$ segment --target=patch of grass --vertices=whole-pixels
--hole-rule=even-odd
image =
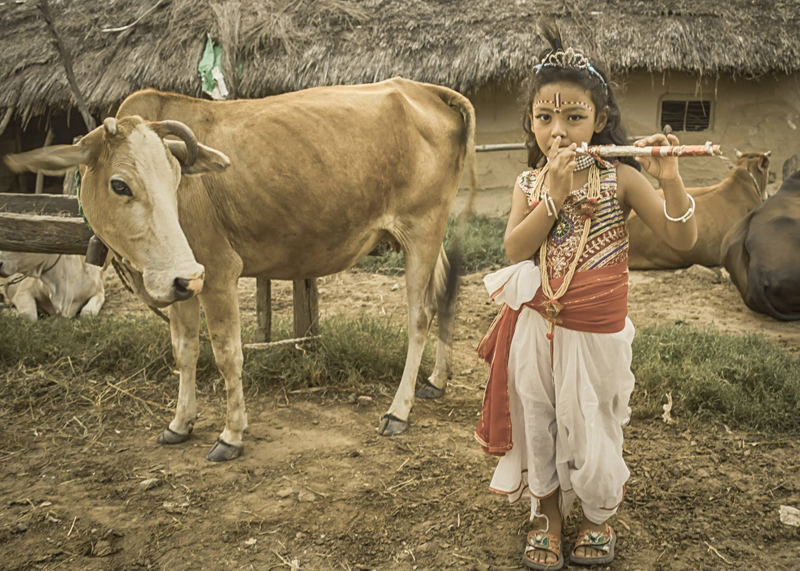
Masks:
[[[732,335],[709,329],[703,330],[684,325],[661,325],[642,328],[636,334],[632,367],[637,382],[632,405],[639,415],[660,417],[667,392],[673,396],[672,416],[693,421],[718,420],[733,428],[773,432],[800,433],[800,358],[788,354],[759,335]]]
[[[169,329],[165,323],[154,317],[138,318],[110,315],[89,319],[47,319],[31,324],[10,313],[0,315],[0,369],[19,370],[42,368],[76,377],[110,377],[117,380],[140,376],[150,381],[175,379]],[[302,351],[291,344],[264,350],[246,352],[243,378],[250,383],[281,383],[285,388],[301,386],[328,386],[351,389],[366,383],[396,384],[402,375],[407,345],[407,330],[388,321],[364,315],[354,318],[337,316],[321,321],[320,332],[324,338],[302,346]],[[209,341],[202,339],[197,377],[199,382],[219,378]],[[273,322],[273,339],[292,337],[291,321]],[[425,351],[422,370],[430,370],[430,350]],[[252,330],[244,330],[243,340],[252,339]]]
[[[503,241],[506,225],[506,221],[502,219],[483,216],[473,216],[469,221],[464,235],[462,256],[463,260],[462,273],[466,274],[498,267],[509,264],[504,249]],[[360,261],[356,266],[366,271],[392,275],[400,275],[404,273],[404,254],[390,251],[382,256],[369,256]],[[453,244],[457,219],[451,218],[448,223],[444,241],[446,252],[451,252]]]

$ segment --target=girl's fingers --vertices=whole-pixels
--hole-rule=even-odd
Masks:
[[[556,156],[557,155],[561,140],[560,136],[554,140],[549,151],[549,156],[550,160],[553,160]]]
[[[667,138],[670,144],[674,146],[678,146],[680,144],[679,141],[678,137],[672,134],[671,134],[667,136]]]

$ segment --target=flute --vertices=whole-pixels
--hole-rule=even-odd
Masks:
[[[640,156],[657,157],[693,157],[718,156],[722,154],[720,146],[713,144],[709,141],[704,145],[653,146],[640,147],[632,146],[604,145],[589,145],[585,143],[576,149],[576,155],[588,155],[601,158],[608,157]]]

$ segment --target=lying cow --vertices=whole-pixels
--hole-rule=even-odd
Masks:
[[[82,256],[74,255],[41,254],[10,252],[0,252],[0,278],[7,278],[2,284],[3,294],[24,318],[36,322],[39,312],[49,315],[69,317],[97,315],[105,301],[102,269],[85,263]]]
[[[800,320],[800,218],[800,172],[795,172],[784,180],[779,190],[762,205],[733,226],[723,240],[721,254],[724,265],[746,304],[750,309],[783,321]]]
[[[475,113],[468,99],[451,89],[396,78],[371,85],[323,87],[261,99],[215,102],[149,90],[138,92],[124,101],[115,119],[110,118],[76,145],[45,148],[4,158],[12,170],[47,170],[57,166],[81,165],[83,209],[95,232],[125,264],[137,287],[153,305],[169,305],[174,355],[181,375],[175,417],[158,441],[169,445],[188,440],[196,417],[195,378],[201,305],[206,316],[216,362],[226,382],[228,401],[226,427],[207,457],[214,462],[238,457],[243,449],[242,435],[247,425],[241,385],[242,356],[237,280],[243,276],[285,280],[308,279],[340,272],[352,266],[381,242],[388,241],[405,252],[409,321],[407,359],[398,391],[378,430],[388,436],[405,430],[427,332],[435,313],[439,311],[439,340],[434,371],[419,396],[440,397],[446,385],[452,328],[448,282],[449,264],[441,244],[467,156],[471,157],[472,198],[477,187],[474,154]]]
[[[770,152],[762,153],[742,153],[736,151],[738,161],[735,166],[722,182],[709,187],[685,189],[696,201],[695,215],[698,231],[697,244],[689,251],[674,250],[655,235],[636,214],[631,214],[628,224],[630,246],[629,267],[635,270],[666,269],[688,267],[694,264],[706,266],[718,266],[721,262],[719,255],[721,242],[730,227],[760,205],[767,198],[766,189],[769,177]]]

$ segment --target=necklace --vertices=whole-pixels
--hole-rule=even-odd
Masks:
[[[543,305],[548,323],[548,339],[552,341],[554,327],[562,321],[558,316],[564,306],[558,301],[567,291],[576,271],[578,263],[587,243],[592,220],[600,194],[600,183],[599,170],[594,161],[589,157],[591,161],[588,184],[588,192],[586,198],[580,199],[578,203],[584,223],[581,239],[574,258],[557,292],[553,292],[550,283],[547,266],[547,236],[539,249],[539,266],[541,274],[541,288],[547,300]],[[532,195],[535,200],[540,201],[544,198],[543,188],[545,176],[549,169],[549,162],[542,170],[537,178]]]

